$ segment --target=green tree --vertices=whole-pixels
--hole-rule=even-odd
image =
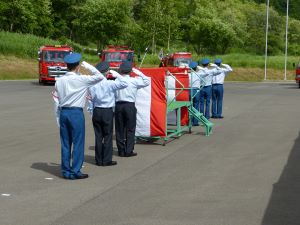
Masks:
[[[128,35],[132,31],[128,29],[132,26],[135,26],[134,22],[132,18],[132,12],[133,2],[130,0],[112,0],[108,1],[104,0],[87,0],[85,4],[80,8],[80,13],[76,25],[81,28],[81,32],[84,32],[87,38],[92,41],[97,42],[97,47],[101,49],[106,45],[112,42],[117,43],[122,39],[124,40]]]

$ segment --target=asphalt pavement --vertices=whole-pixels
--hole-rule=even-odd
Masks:
[[[170,140],[165,147],[159,142],[144,142],[136,145],[137,157],[127,158],[113,157],[119,164],[113,167],[97,167],[94,161],[94,135],[90,117],[86,113],[86,146],[83,172],[88,173],[90,178],[82,180],[65,180],[60,177],[60,146],[59,133],[56,125],[51,96],[53,85],[39,86],[36,81],[0,81],[0,225],[7,225],[300,225],[300,138],[299,134],[300,100],[300,90],[295,82],[274,83],[270,82],[256,83],[226,83],[224,101],[224,119],[210,120],[215,124],[212,136],[205,137],[203,127],[194,127],[191,134],[186,134],[179,138]]]

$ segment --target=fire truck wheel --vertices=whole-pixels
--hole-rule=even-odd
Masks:
[[[38,83],[39,81],[39,85],[43,85],[44,84],[42,80],[41,79],[40,77]]]
[[[300,89],[300,80],[298,84],[299,86]]]

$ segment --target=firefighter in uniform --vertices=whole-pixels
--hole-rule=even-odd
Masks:
[[[199,66],[198,69],[203,73],[202,77],[204,80],[204,87],[201,89],[200,94],[200,112],[203,113],[206,118],[206,119],[210,119],[210,101],[212,93],[212,82],[213,76],[215,76],[221,73],[221,69],[216,65],[214,64],[210,64],[210,60],[207,58],[201,59],[201,63],[202,67]]]
[[[223,118],[222,113],[223,99],[224,87],[223,87],[225,76],[230,72],[232,72],[232,68],[228,65],[226,64],[222,64],[222,60],[220,59],[216,59],[214,63],[222,69],[222,73],[218,74],[218,75],[213,77],[212,84],[212,118],[222,119]]]
[[[198,111],[199,111],[199,107],[200,91],[199,92],[200,86],[200,78],[196,71],[197,71],[198,62],[192,61],[189,65],[190,68],[192,69],[190,73],[189,74],[190,91],[190,96],[193,102],[193,107]],[[196,120],[193,116],[192,121],[192,125],[195,126],[199,126],[198,120]]]
[[[117,72],[113,70],[109,70],[109,63],[105,61],[100,63],[95,67],[103,74],[109,74],[108,71],[116,80],[109,80],[105,78],[103,81],[95,85],[89,89],[90,94],[89,107],[89,111],[92,112],[92,119],[95,135],[95,157],[96,165],[101,166],[112,166],[117,164],[117,162],[112,160],[113,146],[112,142],[113,130],[113,108],[115,105],[115,97],[116,91],[127,87],[128,85],[125,78]]]
[[[82,66],[93,72],[94,76],[80,75],[79,73],[81,54],[77,53],[72,53],[64,57],[64,60],[67,65],[69,71],[62,77],[57,79],[55,85],[55,90],[53,93],[53,97],[55,100],[55,106],[58,124],[60,128],[61,152],[61,164],[62,176],[66,179],[83,179],[88,177],[88,174],[81,173],[81,169],[84,159],[85,133],[85,121],[83,111],[85,104],[88,88],[104,79],[104,76],[95,68],[86,62],[82,62]]]
[[[134,150],[135,135],[136,123],[136,113],[137,113],[135,105],[137,90],[144,87],[148,86],[150,83],[150,79],[147,77],[140,71],[134,68],[132,69],[132,65],[131,62],[125,61],[120,66],[120,72],[125,78],[128,84],[128,88],[117,90],[116,95],[115,120],[116,139],[118,151],[118,155],[121,157],[130,157],[138,155]],[[132,70],[137,76],[139,77],[130,77],[129,75]]]

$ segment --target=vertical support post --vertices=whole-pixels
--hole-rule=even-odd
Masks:
[[[269,0],[267,0],[267,14],[266,18],[267,16],[266,21],[266,38],[265,53],[265,71],[264,80],[268,79],[267,78],[267,57],[268,41],[268,34],[269,18]]]
[[[288,16],[289,12],[289,0],[287,0],[287,6],[286,21],[286,28],[285,43],[285,67],[284,80],[288,79],[287,78],[287,59],[288,43],[288,20],[289,14]]]

